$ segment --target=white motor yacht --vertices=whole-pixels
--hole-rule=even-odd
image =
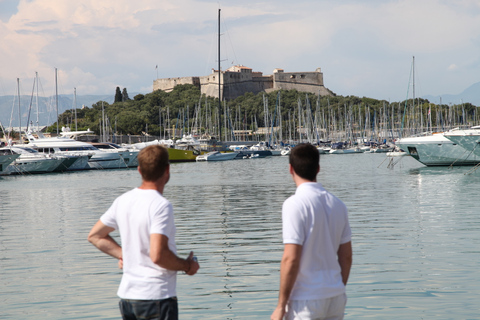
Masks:
[[[61,166],[62,163],[68,160],[68,157],[55,157],[44,154],[30,148],[22,146],[8,146],[1,149],[8,149],[15,153],[19,155],[15,160],[2,171],[2,174],[28,174],[45,173],[52,172]]]
[[[445,133],[436,133],[427,135],[403,138],[400,139],[395,142],[396,146],[401,149],[421,163],[427,166],[438,166],[461,165],[474,165],[480,162],[480,157],[473,154],[458,144],[446,138]]]
[[[462,130],[460,129],[456,129],[449,131],[445,133],[445,137],[454,143],[459,145],[469,152],[471,152],[480,158],[480,126],[476,126],[469,129]]]
[[[330,149],[329,154],[347,154],[358,153],[362,153],[364,152],[362,149],[357,147],[352,147],[354,148],[336,149]]]
[[[140,150],[132,148],[123,147],[114,143],[108,142],[100,142],[98,143],[90,143],[96,148],[106,152],[114,152],[119,154],[122,158],[127,167],[138,167],[138,161],[137,157]]]
[[[127,166],[124,161],[118,153],[106,152],[98,149],[88,143],[75,140],[70,138],[60,137],[46,138],[40,132],[37,139],[31,133],[27,133],[27,137],[29,141],[29,146],[34,149],[45,153],[56,154],[83,156],[79,158],[80,162],[75,162],[68,170],[96,169],[111,169],[126,168]]]
[[[221,153],[218,151],[214,151],[201,155],[196,156],[196,161],[222,161],[231,160],[235,158],[238,154],[238,152],[233,152]]]
[[[20,157],[20,154],[16,154],[11,151],[10,149],[0,148],[0,173],[10,165],[13,161],[19,157]]]
[[[175,144],[174,141],[170,139],[166,140],[162,139],[163,140],[157,140],[157,139],[152,141],[146,142],[140,142],[132,144],[122,144],[121,146],[128,149],[132,149],[140,150],[148,146],[153,145],[161,145],[166,147],[167,148],[173,148]]]

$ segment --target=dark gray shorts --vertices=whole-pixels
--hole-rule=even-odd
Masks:
[[[178,320],[178,305],[176,296],[167,299],[157,300],[142,300],[120,299],[119,305],[123,320],[138,320],[142,319],[157,320]]]

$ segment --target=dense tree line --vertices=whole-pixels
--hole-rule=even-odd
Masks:
[[[285,129],[293,119],[297,127],[302,125],[302,117],[323,117],[323,124],[337,122],[345,127],[347,122],[358,127],[373,123],[382,115],[390,122],[396,122],[397,126],[403,121],[402,125],[411,124],[421,118],[423,123],[427,123],[427,118],[436,123],[448,121],[473,125],[477,118],[476,107],[468,103],[456,106],[434,105],[424,99],[418,99],[392,103],[365,97],[344,96],[321,97],[314,94],[293,90],[254,94],[248,93],[233,100],[222,103],[219,112],[218,99],[202,95],[197,87],[190,85],[178,85],[169,93],[160,90],[147,94],[139,94],[129,100],[125,87],[121,93],[120,88],[116,87],[115,101],[112,105],[101,100],[90,107],[76,110],[77,124],[78,130],[92,129],[97,135],[101,132],[102,118],[106,120],[111,133],[138,135],[147,132],[152,135],[160,135],[167,125],[169,128],[176,127],[192,128],[196,125],[203,131],[211,130],[220,123],[223,131],[233,128],[251,130],[255,127],[267,127],[273,124],[278,125],[280,118]],[[75,128],[73,123],[74,115],[70,109],[59,116],[59,126],[68,126]],[[56,122],[48,131],[55,132]]]

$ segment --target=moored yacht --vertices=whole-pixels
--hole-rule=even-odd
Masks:
[[[238,154],[238,152],[230,152],[222,153],[218,151],[213,151],[205,154],[199,155],[196,157],[196,161],[222,161],[233,160]]]
[[[14,153],[9,149],[0,148],[0,172],[1,172],[9,166],[13,161],[19,157],[20,157],[20,154],[16,154]]]
[[[8,146],[1,149],[9,149],[10,151],[19,155],[16,159],[0,173],[4,175],[13,174],[31,174],[52,172],[61,166],[61,164],[69,160],[69,157],[55,157],[40,153],[37,151],[27,147],[21,146]]]
[[[458,144],[446,138],[444,133],[436,133],[421,136],[409,137],[399,139],[395,143],[397,147],[403,150],[418,161],[427,166],[474,165],[480,162],[480,156],[473,154]]]
[[[449,131],[445,133],[445,137],[451,141],[461,146],[469,152],[471,152],[480,158],[480,126],[476,126],[469,129],[456,129]]]
[[[98,169],[109,169],[126,168],[127,166],[121,157],[118,153],[111,153],[102,151],[87,143],[64,137],[45,138],[40,132],[38,138],[35,138],[31,133],[27,133],[30,147],[41,152],[52,154],[58,154],[79,156],[79,159],[67,170]]]
[[[123,147],[114,143],[108,142],[92,142],[91,144],[98,149],[107,152],[114,152],[119,154],[122,158],[126,166],[130,167],[134,167],[138,166],[138,161],[137,156],[140,151],[137,149]]]
[[[155,140],[147,142],[143,142],[132,144],[131,147],[140,150],[148,146],[153,145],[159,145],[163,146],[167,149],[169,156],[169,162],[186,162],[195,161],[197,156],[203,153],[198,149],[199,143],[193,138],[185,137],[177,141],[177,143],[170,139],[166,140]]]

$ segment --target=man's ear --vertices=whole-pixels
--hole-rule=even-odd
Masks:
[[[291,164],[289,164],[289,171],[292,176],[296,173],[295,172]]]

